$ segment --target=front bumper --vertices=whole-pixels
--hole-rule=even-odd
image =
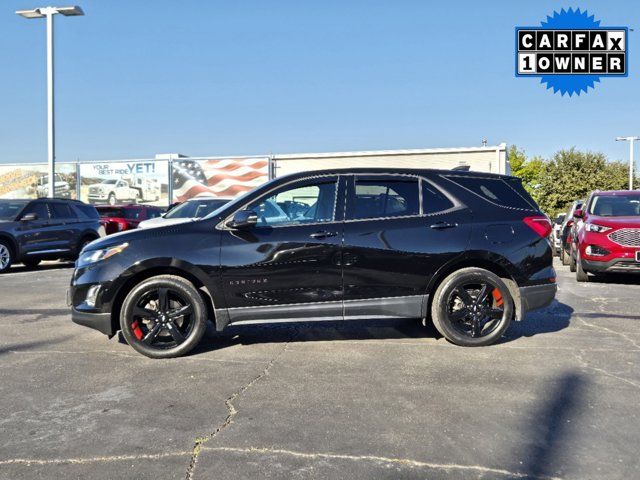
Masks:
[[[636,262],[634,258],[615,258],[608,261],[599,261],[587,260],[583,258],[581,261],[583,269],[588,272],[595,273],[640,273],[640,262]]]
[[[113,328],[110,313],[104,313],[93,310],[82,310],[72,306],[72,313],[71,318],[74,323],[95,329],[105,334],[110,338],[114,336],[115,332]]]
[[[519,287],[521,307],[521,318],[523,318],[528,311],[534,310],[546,307],[552,303],[557,291],[557,283],[550,283],[548,284],[537,285],[531,286]]]

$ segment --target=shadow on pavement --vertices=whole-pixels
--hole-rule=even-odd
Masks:
[[[54,270],[74,268],[74,262],[70,261],[52,261],[50,262],[45,262],[35,267],[30,268],[24,265],[20,264],[16,264],[12,265],[10,269],[5,273],[7,274],[25,272],[32,272]]]
[[[563,466],[567,466],[566,445],[570,444],[573,432],[579,424],[579,418],[584,404],[588,378],[584,375],[577,372],[571,372],[563,375],[559,378],[550,392],[544,395],[545,400],[533,414],[528,425],[524,425],[522,431],[529,437],[528,449],[523,452],[514,452],[514,457],[518,463],[514,467],[514,471],[522,472],[529,478],[543,478],[554,477],[562,474]]]
[[[589,283],[595,283],[593,284],[602,283],[609,284],[632,285],[640,285],[640,275],[626,274],[608,274],[604,275],[600,274],[601,275],[589,275]]]
[[[57,344],[61,343],[71,337],[70,336],[58,337],[60,338],[41,340],[28,342],[8,344],[6,345],[0,346],[0,355],[6,354],[15,351],[26,351],[34,349],[45,346],[49,346],[53,344]]]
[[[568,305],[555,300],[550,306],[541,310],[529,312],[523,321],[512,322],[506,334],[503,338],[503,343],[515,340],[522,337],[530,337],[540,334],[557,332],[566,328],[570,325],[570,320],[573,313],[574,309]]]

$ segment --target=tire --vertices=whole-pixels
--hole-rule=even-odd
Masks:
[[[199,292],[192,283],[182,277],[170,275],[161,275],[146,279],[134,287],[125,298],[120,315],[120,325],[124,338],[133,349],[149,358],[172,358],[187,354],[200,342],[206,330],[207,318],[207,308]],[[161,306],[162,298],[166,299],[165,306]]]
[[[14,259],[14,255],[12,247],[7,241],[0,240],[0,273],[3,273],[9,270]]]
[[[572,252],[569,255],[569,268],[571,272],[576,272],[576,260],[575,255],[572,248]]]
[[[107,201],[109,205],[114,206],[116,203],[116,198],[114,193],[110,193],[108,197],[108,201]]]
[[[576,253],[576,280],[579,282],[588,282],[589,280],[589,276],[587,272],[583,269],[579,251],[579,248]]]
[[[27,260],[23,260],[22,263],[28,268],[34,268],[38,266],[41,262],[41,260],[39,259],[29,259]]]
[[[514,315],[514,303],[507,285],[496,275],[490,271],[479,268],[471,267],[455,271],[443,280],[436,290],[433,299],[431,310],[432,319],[435,327],[445,338],[456,345],[465,346],[484,346],[497,342],[507,329]]]
[[[96,239],[97,238],[91,237],[83,237],[78,244],[78,245],[75,258],[78,258],[83,249],[90,243]]]
[[[562,246],[561,253],[561,260],[563,265],[565,266],[569,265],[569,255],[565,248],[563,247]]]

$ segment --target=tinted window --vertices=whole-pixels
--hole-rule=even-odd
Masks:
[[[76,218],[72,211],[68,204],[60,203],[50,203],[51,214],[52,218]]]
[[[333,221],[334,215],[336,188],[336,180],[305,183],[287,186],[258,200],[246,208],[255,211],[258,217],[258,225],[272,226],[293,225],[328,222]]]
[[[423,213],[428,214],[440,212],[448,209],[454,206],[453,202],[440,191],[428,182],[422,181],[422,188]]]
[[[147,219],[156,218],[160,216],[161,216],[162,212],[159,210],[151,209],[147,209]]]
[[[45,203],[41,202],[34,202],[24,209],[21,216],[23,216],[29,213],[35,213],[39,220],[49,220],[49,213]]]
[[[417,179],[391,179],[386,177],[375,179],[356,179],[354,204],[351,210],[350,219],[358,219],[392,217],[420,214],[419,199],[419,185]]]
[[[530,210],[538,210],[534,202],[524,189],[518,179],[484,178],[478,177],[456,176],[451,175],[446,177],[450,180],[490,202],[496,205],[514,208]]]
[[[97,210],[94,206],[78,202],[73,204],[73,207],[78,214],[78,217],[82,219],[82,218],[99,219],[99,215]]]

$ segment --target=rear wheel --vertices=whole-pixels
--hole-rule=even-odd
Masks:
[[[576,280],[579,282],[588,282],[589,280],[589,276],[587,272],[583,269],[579,249],[577,249],[576,254]]]
[[[41,260],[39,259],[28,259],[21,262],[28,268],[34,268],[38,266],[41,262]]]
[[[566,266],[569,265],[569,255],[564,246],[562,247],[561,248],[561,258],[562,264]]]
[[[194,348],[200,341],[206,330],[207,309],[201,296],[193,284],[181,277],[169,275],[160,275],[144,280],[130,291],[123,304],[120,317],[120,324],[124,337],[129,345],[143,355],[153,358],[169,358],[184,355]]]
[[[10,267],[13,261],[13,252],[11,246],[5,241],[0,240],[0,273],[7,271]]]
[[[571,252],[569,255],[569,268],[571,272],[576,272],[576,253],[573,248],[571,248]]]
[[[439,286],[434,295],[431,311],[434,324],[438,331],[451,342],[463,346],[482,346],[491,344],[497,341],[507,329],[513,316],[514,310],[513,300],[505,283],[496,275],[489,271],[475,267],[461,269],[448,276]]]

